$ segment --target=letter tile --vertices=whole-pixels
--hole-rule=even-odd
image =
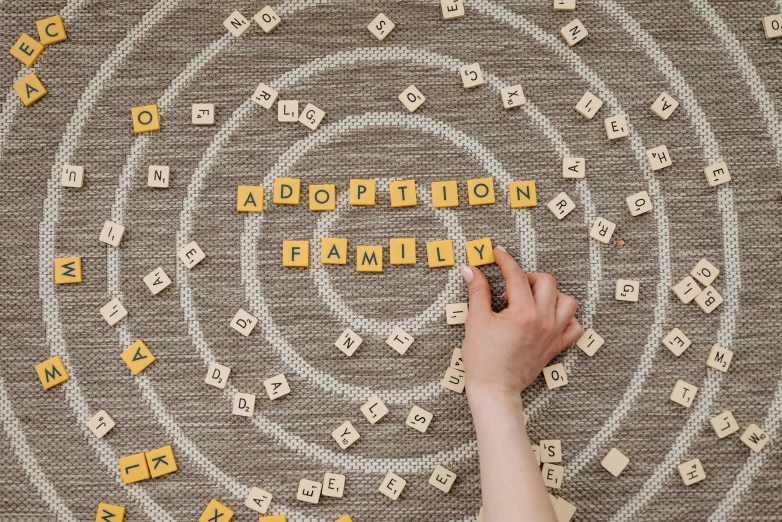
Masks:
[[[689,274],[700,283],[705,286],[711,286],[721,271],[705,259],[701,259]]]
[[[148,168],[148,173],[147,186],[153,188],[168,188],[170,181],[170,170],[169,166],[150,165]]]
[[[577,18],[561,29],[561,33],[569,47],[572,47],[583,40],[588,36],[588,32],[582,23]]]
[[[229,522],[235,513],[226,506],[221,503],[217,500],[213,498],[209,503],[200,517],[199,517],[198,522]]]
[[[587,91],[585,93],[575,107],[577,112],[578,112],[587,119],[592,119],[602,106],[603,105],[603,101],[591,92]]]
[[[172,445],[167,445],[165,446],[145,453],[145,455],[149,471],[152,478],[155,478],[178,471],[178,467],[174,455]]]
[[[267,512],[273,497],[272,494],[259,487],[252,487],[245,501],[245,506],[254,511],[264,514]],[[260,517],[261,520],[271,518],[269,517]]]
[[[707,359],[707,365],[721,372],[728,372],[733,356],[733,351],[715,344],[711,349]]]
[[[616,283],[615,298],[616,300],[625,301],[636,302],[639,300],[640,290],[640,281],[618,279]]]
[[[31,72],[13,84],[13,88],[24,105],[26,107],[31,105],[47,94],[47,90],[34,72]]]
[[[191,269],[205,259],[205,254],[194,240],[185,246],[178,254],[179,259],[183,262],[188,269]]]
[[[298,100],[280,100],[277,105],[278,109],[278,121],[285,123],[295,123],[299,121],[299,104]]]
[[[601,466],[608,471],[615,477],[619,477],[622,472],[629,463],[629,459],[616,448],[612,448],[602,460],[601,462]]]
[[[406,484],[406,481],[397,475],[389,471],[381,483],[379,488],[379,492],[393,500],[397,500],[399,497]]]
[[[232,413],[235,415],[247,417],[252,417],[254,410],[254,406],[256,398],[255,394],[236,392],[233,398]]]
[[[540,454],[540,459],[541,463],[562,463],[562,455],[561,440],[541,440],[539,445],[541,453]]]
[[[449,367],[446,371],[441,384],[446,388],[457,393],[463,393],[465,388],[465,374],[463,371]]]
[[[440,465],[437,465],[429,479],[429,484],[443,492],[448,493],[456,479],[456,474]]]
[[[120,356],[125,363],[134,375],[138,375],[140,373],[154,362],[157,359],[142,340],[138,340],[122,352]]]
[[[583,179],[586,173],[585,160],[584,158],[563,158],[562,169],[563,178],[570,179]]]
[[[447,324],[452,325],[465,324],[468,315],[469,303],[456,303],[446,304],[446,318]]]
[[[694,459],[676,466],[685,485],[688,486],[706,479],[706,475],[699,459]]]
[[[285,240],[282,245],[282,267],[307,267],[309,262],[309,242],[306,240]]]
[[[547,207],[555,216],[559,220],[560,220],[567,216],[570,212],[577,207],[565,192],[561,192],[552,200],[548,203]]]
[[[374,206],[376,202],[376,181],[373,179],[351,179],[349,187],[349,204],[353,206]]]
[[[705,313],[709,314],[717,308],[723,301],[722,297],[713,287],[709,286],[704,288],[702,292],[695,297],[695,301]]]
[[[759,453],[770,440],[767,434],[755,424],[750,424],[740,437],[740,440],[756,453]]]
[[[594,356],[598,349],[603,346],[605,340],[591,328],[588,328],[575,344],[587,355],[590,357]]]
[[[308,189],[309,195],[309,211],[334,211],[336,208],[336,189],[335,185],[309,185]]]
[[[240,308],[230,322],[230,326],[245,337],[249,336],[257,324],[257,318],[252,315],[243,309]]]
[[[379,13],[369,24],[367,28],[379,41],[383,41],[391,32],[395,28],[395,24],[383,13]]]
[[[425,101],[425,96],[412,84],[398,96],[400,101],[407,109],[411,113],[416,111]]]
[[[300,201],[300,179],[294,178],[274,178],[273,199],[273,203],[287,205],[298,205]]]
[[[629,128],[627,122],[627,115],[617,115],[605,119],[604,123],[608,139],[613,140],[629,136]]]
[[[326,472],[324,476],[322,491],[322,495],[326,497],[337,498],[342,498],[344,494],[345,476],[340,474],[330,473]]]
[[[263,382],[264,388],[265,388],[270,399],[274,400],[290,393],[290,387],[284,374],[279,374],[268,379]]]
[[[395,327],[386,341],[386,343],[401,355],[404,355],[414,341],[414,338],[399,327]]]
[[[563,363],[559,363],[544,368],[543,372],[547,387],[550,389],[554,389],[568,384],[568,380]]]
[[[358,432],[349,421],[346,421],[332,432],[332,436],[341,449],[345,450],[359,439],[360,437]]]
[[[615,223],[611,222],[604,218],[598,217],[597,216],[590,231],[590,237],[602,243],[607,244],[609,243],[616,227]]]
[[[45,46],[67,40],[67,35],[61,15],[54,15],[35,22],[40,42]],[[119,522],[117,521],[110,521],[113,522]]]
[[[660,342],[669,349],[673,354],[678,357],[691,345],[691,341],[677,328],[673,328]]]
[[[725,162],[721,162],[709,166],[704,169],[704,172],[709,186],[714,187],[728,182],[732,179],[727,166]]]
[[[371,424],[375,424],[390,412],[387,407],[380,398],[375,395],[373,395],[366,403],[362,405],[360,409],[363,414]]]
[[[657,171],[670,166],[673,164],[667,146],[663,145],[658,147],[646,150],[646,157],[652,171]]]
[[[352,356],[364,340],[349,328],[346,328],[335,342],[335,346],[348,356]]]
[[[415,180],[404,180],[402,181],[392,181],[389,185],[391,207],[394,208],[417,206],[416,185]]]
[[[205,383],[220,389],[225,389],[232,369],[215,362],[213,362],[209,365],[205,379]]]
[[[500,95],[504,109],[512,109],[524,105],[526,101],[521,84],[505,87],[500,91]]]
[[[525,208],[537,206],[537,202],[536,185],[535,181],[530,180],[530,181],[509,182],[509,190],[510,208]]]
[[[649,109],[662,120],[668,120],[670,117],[679,105],[679,102],[677,101],[666,92],[663,91]]]
[[[576,0],[554,0],[554,11],[574,11],[576,8]]]
[[[262,212],[264,204],[264,187],[256,185],[246,186],[241,185],[237,187],[237,205],[236,210],[239,212]]]
[[[556,464],[548,463],[544,463],[542,469],[542,475],[545,485],[550,488],[561,489],[564,476],[564,467]]]
[[[109,325],[112,326],[116,324],[121,320],[128,315],[128,312],[119,300],[115,298],[100,309],[100,313]]]
[[[450,362],[450,367],[461,371],[465,371],[464,363],[462,357],[462,352],[461,348],[455,348],[452,354]]]
[[[65,284],[82,283],[82,270],[81,257],[77,256],[70,256],[72,257],[54,258],[54,280],[55,284]]]
[[[205,103],[192,104],[191,124],[196,125],[214,125],[215,121],[215,104]]]
[[[765,35],[767,39],[773,39],[782,38],[782,14],[777,14],[768,16],[763,19],[763,24]]]
[[[430,424],[433,419],[433,414],[419,407],[414,405],[411,409],[406,421],[406,425],[422,433],[425,433]]]
[[[138,134],[156,131],[160,131],[160,121],[158,107],[155,103],[151,105],[133,107],[131,110],[131,115],[134,133]]]
[[[123,522],[126,509],[124,506],[119,506],[106,503],[99,503],[98,506],[95,522]]]
[[[164,271],[162,267],[159,267],[142,279],[152,294],[156,295],[166,288],[171,284],[171,280]]]
[[[653,209],[652,201],[646,190],[638,193],[631,195],[626,198],[626,203],[631,216],[637,216],[648,212]]]
[[[125,231],[125,227],[116,223],[110,221],[106,221],[99,236],[99,240],[102,242],[115,247],[118,247],[123,237]]]
[[[251,100],[258,105],[268,110],[272,107],[278,96],[278,91],[263,83],[259,83],[259,85],[251,96]]]
[[[449,267],[454,265],[454,261],[453,244],[452,240],[442,240],[438,241],[427,242],[426,244],[428,263],[429,268]]]
[[[107,434],[110,430],[114,428],[116,424],[112,417],[108,413],[103,410],[100,410],[88,420],[87,425],[96,437],[101,438]]]
[[[84,179],[84,166],[64,165],[61,175],[61,186],[72,188],[82,188]]]
[[[681,302],[686,304],[692,302],[702,290],[691,276],[687,276],[672,288],[674,294],[678,297]]]
[[[322,485],[321,483],[305,479],[301,479],[298,486],[296,498],[301,501],[312,504],[317,504],[319,501],[321,493]]]
[[[471,206],[494,204],[495,200],[494,182],[493,178],[467,179],[468,204]]]
[[[138,453],[125,457],[119,458],[118,463],[122,479],[125,485],[149,479],[150,475],[146,459],[144,453]]]
[[[721,439],[739,430],[738,424],[730,411],[726,411],[711,418],[710,421],[711,425],[714,430],[717,437]]]
[[[308,103],[301,112],[299,118],[299,122],[310,130],[315,131],[322,121],[325,115],[325,112],[313,104]]]
[[[266,34],[271,33],[281,22],[280,18],[271,6],[267,5],[260,11],[253,16],[253,20],[259,25]]]
[[[28,67],[32,67],[44,49],[44,45],[25,33],[23,33],[14,44],[8,53],[17,59],[23,64]]]
[[[468,263],[471,266],[481,266],[494,263],[495,261],[490,237],[465,242],[465,247]]]
[[[431,182],[432,207],[436,208],[459,207],[458,185],[457,181],[440,181],[438,182]]]
[[[383,272],[383,246],[371,246],[361,245],[356,247],[356,268],[357,272]]]
[[[68,380],[69,376],[60,356],[56,355],[47,360],[44,361],[35,366],[35,371],[45,391]]]
[[[678,380],[675,385],[670,397],[671,400],[687,408],[691,406],[698,390],[696,386],[690,384],[682,380]]]
[[[479,63],[464,64],[459,70],[460,75],[464,88],[468,89],[483,85],[485,82]]]
[[[389,260],[391,265],[413,265],[417,263],[416,244],[416,238],[390,238],[389,243]]]
[[[246,30],[250,28],[250,22],[238,11],[234,11],[223,23],[224,27],[235,37],[239,37],[243,35]],[[218,521],[222,522],[226,521]]]

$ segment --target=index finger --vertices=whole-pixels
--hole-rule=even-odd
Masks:
[[[535,305],[529,281],[526,274],[508,252],[501,246],[496,246],[494,253],[495,261],[500,268],[503,275],[506,281],[506,293],[509,306],[514,308],[531,304]]]

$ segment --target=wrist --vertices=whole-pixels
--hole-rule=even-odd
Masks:
[[[521,392],[509,386],[497,383],[483,382],[474,382],[468,381],[466,387],[466,394],[470,405],[489,402],[493,404],[502,405],[515,408],[522,408]]]

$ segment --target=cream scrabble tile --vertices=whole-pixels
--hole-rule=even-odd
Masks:
[[[562,177],[568,179],[584,179],[586,171],[585,160],[584,158],[563,158],[562,167]]]
[[[98,506],[95,522],[123,522],[126,509],[124,506],[119,506],[106,503],[99,503]]]
[[[44,49],[44,45],[25,33],[23,33],[17,40],[9,51],[9,54],[28,67],[32,67]]]
[[[273,496],[272,494],[261,488],[252,486],[245,501],[245,506],[252,510],[262,514],[267,512],[272,500]]]
[[[259,83],[251,98],[254,103],[268,110],[272,107],[278,96],[279,92],[271,87],[263,83]]]
[[[282,244],[282,267],[293,267],[304,268],[308,267],[309,261],[309,241],[305,240],[284,240]]]
[[[721,271],[704,258],[697,263],[690,273],[692,277],[704,286],[711,286]]]
[[[231,329],[232,328],[247,338],[251,334],[257,323],[257,318],[252,315],[243,309],[240,308],[230,322]]]
[[[383,41],[393,30],[395,28],[395,24],[383,13],[379,13],[369,24],[367,28],[379,41]]]
[[[678,357],[691,345],[691,341],[677,328],[673,328],[660,342],[669,349],[673,354]]]
[[[364,340],[349,328],[346,328],[335,342],[335,346],[347,356],[352,356]]]
[[[234,11],[223,23],[224,27],[235,37],[240,37],[249,29],[250,25],[249,21],[238,11]]]
[[[588,31],[578,19],[576,19],[561,29],[561,34],[570,48],[574,46],[583,40],[588,36]]]
[[[709,366],[719,371],[724,372],[728,372],[733,356],[733,351],[718,345],[713,345],[709,353],[706,363]]]
[[[131,115],[134,133],[137,134],[158,131],[160,130],[160,120],[158,108],[156,104],[134,107],[131,110]]]
[[[350,422],[347,421],[335,429],[331,434],[334,439],[340,447],[341,449],[345,450],[359,439],[360,435]]]
[[[576,0],[553,0],[553,6],[555,11],[574,11],[576,8]]]
[[[425,99],[424,95],[412,84],[400,94],[398,98],[401,103],[406,107],[409,112],[414,112],[424,103],[426,98]]]
[[[633,280],[626,280],[620,279],[616,281],[615,298],[616,300],[625,301],[636,302],[639,300],[640,290],[640,282]]]
[[[483,506],[481,506],[479,510],[477,522],[485,522],[483,512]]]
[[[494,204],[495,202],[494,180],[490,177],[486,178],[472,179],[467,180],[468,205],[472,206]]]
[[[604,120],[604,123],[608,139],[613,140],[629,136],[629,127],[627,123],[627,115],[617,115],[609,117]]]
[[[534,443],[531,447],[536,460],[538,466],[542,465],[541,464],[541,449],[539,445],[534,445]],[[526,421],[525,424],[526,426]]]
[[[647,191],[641,191],[641,192],[628,196],[625,201],[631,216],[637,216],[649,212],[654,208],[650,197]]]
[[[273,204],[292,205],[299,205],[300,199],[300,194],[301,180],[297,178],[275,178],[273,188]]]
[[[36,21],[36,26],[40,42],[45,46],[67,40],[67,35],[62,17],[59,14]]]
[[[510,208],[527,208],[537,206],[536,182],[533,180],[528,180],[526,181],[510,182],[508,187],[510,204]]]
[[[104,410],[100,410],[88,420],[87,425],[90,430],[97,438],[102,438],[112,429],[116,426],[116,424],[112,417]]]
[[[575,344],[588,356],[591,357],[604,345],[604,339],[591,328],[588,328]]]
[[[47,360],[35,365],[35,371],[44,389],[47,390],[68,380],[69,376],[60,355],[56,355]]]
[[[100,313],[109,325],[112,326],[116,324],[129,314],[120,301],[116,297],[100,309]]]
[[[373,395],[366,403],[362,405],[360,409],[362,413],[371,424],[375,424],[390,412],[387,407],[380,398],[375,395]]]
[[[570,522],[575,514],[576,510],[577,510],[576,506],[570,503],[563,498],[559,498],[553,506],[557,522]]]
[[[138,453],[117,459],[120,470],[122,480],[125,485],[149,479],[150,475],[145,455],[144,453]]]
[[[168,188],[170,183],[170,170],[169,166],[150,165],[148,168],[147,186],[153,188]]]
[[[721,162],[709,166],[704,169],[704,173],[706,177],[709,186],[714,187],[728,182],[732,179],[727,166],[725,162]]]
[[[483,238],[464,242],[467,260],[469,266],[482,266],[494,263],[495,261],[490,237]]]
[[[723,301],[722,296],[712,287],[708,285],[695,299],[695,301],[705,313],[709,314],[717,308]]]
[[[629,459],[616,448],[612,448],[605,457],[601,460],[601,466],[608,471],[615,477],[619,477],[619,476],[629,463]]]
[[[739,439],[756,453],[760,452],[770,440],[767,434],[755,424],[750,424],[742,434]]]
[[[169,286],[172,282],[165,272],[162,267],[158,267],[149,274],[143,278],[145,284],[153,295],[156,295]]]
[[[542,467],[542,475],[545,485],[550,488],[561,489],[564,476],[564,467],[556,464],[548,463],[544,463]]]
[[[521,85],[505,86],[500,92],[500,96],[505,109],[512,109],[524,105],[526,101]]]
[[[445,208],[458,207],[459,205],[458,185],[457,181],[439,181],[431,183],[432,206],[435,208]]]
[[[465,371],[464,363],[462,357],[462,348],[455,348],[452,354],[450,362],[450,367],[461,371]]]
[[[308,103],[301,112],[299,119],[299,123],[300,123],[312,131],[316,130],[325,116],[325,112],[313,104]]]
[[[214,104],[206,103],[198,103],[192,105],[191,123],[194,125],[214,125],[215,121],[215,108]]]
[[[236,392],[233,397],[232,412],[235,415],[247,417],[252,417],[256,398],[255,394]]]
[[[468,89],[483,85],[485,82],[479,63],[473,63],[471,64],[466,64],[459,68],[459,72],[464,88]]]
[[[231,372],[231,368],[212,361],[208,368],[205,379],[205,383],[220,389],[225,389]]]
[[[82,188],[84,179],[84,166],[64,165],[61,174],[60,183],[62,187],[74,188]]]
[[[447,369],[442,381],[442,386],[457,393],[463,393],[465,388],[465,374],[463,371],[449,367]]]
[[[439,241],[426,242],[427,258],[428,268],[436,268],[454,266],[453,240],[441,240]]]
[[[414,405],[411,409],[405,423],[408,426],[422,433],[425,433],[433,418],[433,414],[419,407]]]
[[[323,496],[333,498],[342,498],[344,494],[344,490],[346,478],[345,475],[332,473],[325,473],[323,481],[322,494]]]
[[[576,111],[578,112],[587,119],[592,119],[602,106],[604,102],[598,97],[587,90],[575,107]]]
[[[414,341],[414,338],[399,327],[395,327],[388,338],[386,340],[386,344],[393,348],[399,355],[404,355]]]
[[[121,359],[122,359],[134,375],[138,375],[140,373],[156,361],[156,357],[142,340],[138,340],[120,354]]]
[[[183,262],[188,269],[191,269],[205,259],[205,254],[196,242],[192,241],[186,245],[178,254],[179,259]]]
[[[406,484],[405,480],[399,476],[391,472],[388,472],[381,483],[378,490],[379,492],[393,500],[397,500],[401,494]]]
[[[662,120],[667,120],[673,113],[679,105],[679,102],[677,101],[667,93],[663,91],[649,109]]]
[[[217,500],[213,498],[209,503],[198,520],[198,522],[229,522],[234,515],[234,511],[227,507]]]
[[[541,463],[562,463],[562,455],[561,440],[541,440],[539,445],[540,449],[540,459]]]
[[[653,171],[657,171],[672,165],[672,160],[666,145],[662,145],[645,151],[646,157],[651,170]]]
[[[271,6],[267,5],[260,11],[253,16],[253,20],[257,23],[266,34],[270,33],[281,23],[281,19]]]
[[[547,207],[555,216],[559,220],[564,218],[577,207],[565,192],[561,192],[552,200],[548,203]]]
[[[604,218],[597,217],[594,222],[590,230],[590,237],[602,243],[607,244],[609,243],[616,227],[615,223],[611,222]]]
[[[99,236],[99,240],[102,242],[115,247],[118,247],[123,237],[125,231],[125,227],[116,223],[110,221],[106,221]]]
[[[157,478],[178,471],[178,467],[174,455],[172,445],[166,445],[166,446],[149,451],[144,454],[147,461],[149,471],[152,478]]]
[[[55,284],[70,284],[81,283],[83,278],[81,257],[77,256],[72,256],[68,257],[54,258],[53,263],[54,280]]]
[[[686,304],[692,302],[702,290],[691,276],[688,276],[671,288],[672,290],[681,302]]]
[[[456,479],[456,474],[440,465],[437,465],[429,479],[429,484],[443,492],[448,493]]]
[[[713,429],[718,438],[723,438],[739,430],[738,424],[730,411],[726,411],[709,419]]]
[[[412,207],[417,205],[416,185],[415,180],[401,180],[399,181],[393,181],[389,183],[390,204],[392,208]]]
[[[31,72],[13,84],[13,88],[25,107],[30,106],[48,93],[48,92],[38,77],[34,72]]]
[[[356,248],[356,272],[365,272],[378,273],[383,271],[383,247],[378,245],[358,245]]]
[[[336,186],[332,184],[327,184],[323,185],[309,185],[308,189],[309,197],[309,211],[334,211],[336,208]]]
[[[291,389],[285,376],[285,374],[281,373],[263,381],[263,385],[270,400],[275,400],[290,393]]]
[[[286,123],[295,123],[299,121],[299,104],[298,100],[281,100],[277,102],[278,112],[278,121]]]
[[[440,0],[442,15],[445,20],[449,20],[461,18],[465,16],[465,9],[464,0]]]
[[[374,206],[376,203],[376,180],[372,179],[350,179],[349,186],[349,204],[353,206]]]
[[[704,480],[706,476],[705,472],[699,459],[693,459],[677,466],[680,475],[685,486],[688,486]]]
[[[777,14],[768,16],[763,19],[763,24],[765,35],[767,39],[771,39],[782,38],[782,14]]]
[[[262,212],[264,208],[264,187],[257,185],[239,185],[237,188],[237,203],[236,210],[239,212]]]
[[[307,480],[309,479],[301,479],[298,485],[296,499],[311,504],[318,504],[320,497],[322,488],[322,484],[318,482]]]
[[[468,315],[469,303],[453,303],[449,304],[446,304],[445,311],[447,324],[452,325],[465,324]]]
[[[676,383],[670,396],[670,400],[679,404],[687,408],[691,406],[699,388],[682,380],[678,380]]]
[[[563,363],[559,363],[544,368],[543,372],[547,387],[551,389],[559,388],[568,384],[568,380]]]

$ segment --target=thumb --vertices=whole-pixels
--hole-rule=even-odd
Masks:
[[[477,268],[466,266],[461,266],[460,270],[468,286],[469,298],[469,307],[470,313],[484,314],[491,311],[491,294],[489,284],[482,272]]]

